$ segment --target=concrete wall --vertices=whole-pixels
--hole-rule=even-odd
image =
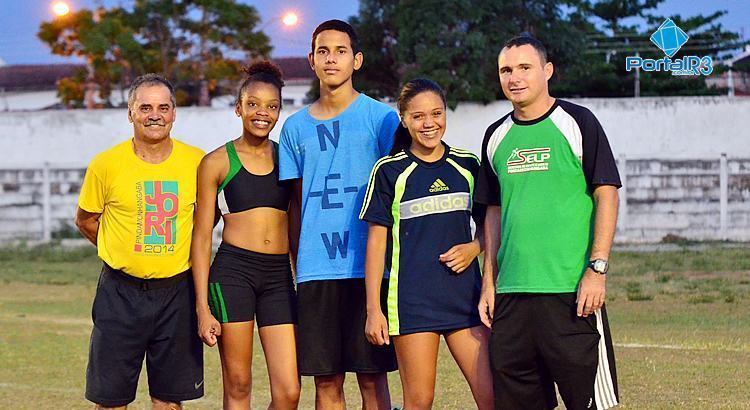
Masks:
[[[45,227],[48,235],[54,231],[58,231],[66,227],[73,228],[73,220],[77,206],[77,200],[85,170],[80,168],[45,170],[41,168],[27,168],[23,169],[0,169],[0,242],[16,239],[28,239],[37,240],[44,239]]]
[[[726,152],[730,157],[750,158],[750,99],[721,97],[680,97],[676,98],[608,99],[591,99],[571,100],[589,108],[596,114],[608,135],[616,155],[623,154],[630,158],[712,158]],[[53,162],[85,165],[97,153],[131,136],[132,130],[124,109],[90,111],[80,110],[8,113],[0,113],[0,150],[3,154],[1,166],[15,166],[33,163]],[[172,136],[207,150],[213,149],[241,133],[241,125],[231,108],[202,108],[187,107],[178,109]],[[511,109],[509,102],[500,101],[487,105],[468,103],[460,104],[455,111],[449,111],[446,142],[478,153],[486,127]],[[290,114],[300,107],[285,107],[280,118],[280,123]],[[277,139],[281,128],[280,124],[272,133],[272,138]]]
[[[627,187],[621,191],[623,202],[617,239],[621,242],[658,241],[668,233],[698,239],[719,239],[750,240],[750,99],[733,99],[722,97],[696,98],[591,99],[574,101],[590,108],[600,120],[609,136],[615,156],[625,161],[620,166]],[[123,110],[73,111],[0,114],[0,150],[3,154],[0,164],[0,241],[21,237],[41,240],[46,225],[48,233],[72,223],[78,191],[86,164],[97,153],[130,136],[132,131]],[[173,135],[187,142],[210,150],[239,135],[241,126],[231,109],[179,108]],[[510,110],[508,102],[497,102],[489,105],[462,104],[448,115],[447,143],[479,152],[485,127]],[[280,122],[299,108],[285,107]],[[52,163],[46,180],[42,169],[45,162]],[[721,153],[727,154],[723,179]],[[278,140],[280,124],[271,135]]]
[[[750,241],[750,159],[718,159],[672,160],[656,159],[620,160],[619,166],[624,185],[620,192],[621,205],[617,237],[618,242],[655,242],[670,234],[695,239],[705,239]]]
[[[750,159],[723,159],[681,160],[647,159],[628,160],[621,156],[619,165],[625,188],[620,190],[620,215],[616,240],[620,242],[659,242],[667,233],[693,239],[725,239],[750,241]],[[53,232],[72,228],[78,194],[85,169],[68,167],[59,169],[0,169],[0,242],[23,238],[38,240],[51,236]]]

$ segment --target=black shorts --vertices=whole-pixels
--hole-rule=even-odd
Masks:
[[[258,327],[282,324],[296,324],[296,297],[288,254],[264,254],[244,249],[225,243],[221,243],[211,266],[209,278],[209,305],[213,315],[221,323],[244,322],[256,319]]]
[[[369,343],[365,337],[366,311],[365,279],[342,279],[340,280],[320,280],[298,283],[299,307],[298,348],[300,374],[307,376],[324,376],[340,374],[347,372],[366,373],[379,373],[397,370],[396,358],[392,345],[376,346]],[[385,285],[381,294],[381,304],[385,307],[386,291]]]
[[[194,290],[189,270],[171,278],[146,280],[139,279],[105,265],[100,277],[92,310],[93,327],[90,343],[85,396],[88,400],[106,407],[124,406],[135,400],[138,381],[145,353],[150,396],[164,401],[177,402],[199,398],[204,395],[203,378],[203,348],[197,333]]]
[[[618,404],[618,391],[613,350],[606,312],[604,307],[585,318],[576,316],[576,293],[548,294],[496,294],[490,350],[496,409],[553,409],[557,404],[554,383],[557,387],[567,409],[605,409]]]

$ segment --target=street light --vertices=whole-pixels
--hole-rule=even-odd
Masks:
[[[294,11],[287,11],[279,15],[273,17],[269,19],[262,24],[258,30],[261,31],[265,29],[271,25],[275,23],[280,23],[285,28],[292,28],[298,25],[300,20],[299,15]]]
[[[289,11],[285,13],[284,13],[282,17],[282,23],[287,27],[293,27],[297,25],[299,21],[299,18],[295,11]]]
[[[53,12],[56,16],[61,17],[65,16],[70,13],[70,8],[68,4],[62,1],[58,1],[54,3],[53,2],[52,9]]]

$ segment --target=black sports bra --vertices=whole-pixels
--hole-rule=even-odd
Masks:
[[[278,168],[278,144],[272,141],[274,153],[274,169],[267,175],[255,175],[246,170],[238,157],[233,141],[229,141],[225,145],[230,163],[229,173],[218,189],[217,205],[222,215],[240,212],[261,207],[268,207],[288,211],[290,194],[287,185],[278,180],[279,173]]]

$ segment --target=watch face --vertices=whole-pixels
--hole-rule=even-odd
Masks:
[[[593,270],[599,273],[603,273],[606,272],[607,266],[607,262],[603,260],[595,260],[593,263]]]

